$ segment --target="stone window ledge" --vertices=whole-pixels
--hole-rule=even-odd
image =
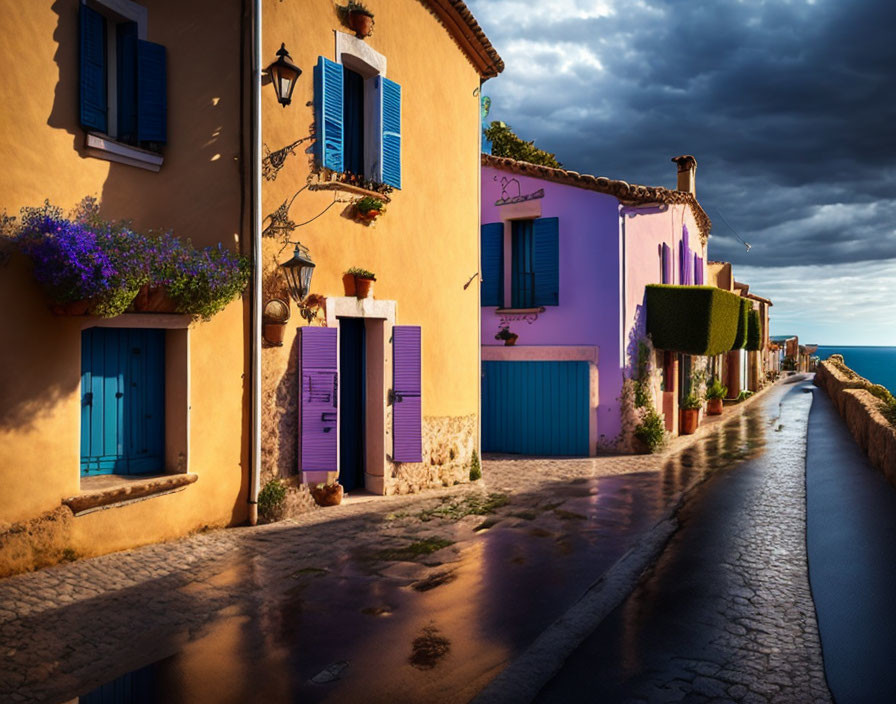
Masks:
[[[80,494],[62,500],[62,504],[68,506],[76,516],[104,509],[127,504],[153,497],[182,490],[199,479],[197,474],[190,473],[145,476],[111,475],[100,475],[82,478]]]
[[[494,313],[498,315],[507,314],[523,315],[530,314],[539,314],[545,312],[545,307],[541,306],[540,307],[522,308],[497,308]]]
[[[88,132],[86,139],[87,154],[93,157],[130,165],[155,172],[160,171],[163,161],[163,157],[157,153],[120,142],[109,136],[98,132]]]
[[[391,202],[391,198],[387,195],[351,184],[335,181],[328,181],[309,185],[308,188],[313,191],[328,190],[342,191],[361,196],[369,196],[380,200],[386,203]]]

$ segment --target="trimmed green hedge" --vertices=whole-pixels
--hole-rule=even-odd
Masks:
[[[748,316],[751,309],[751,305],[748,299],[740,298],[740,313],[738,319],[738,327],[734,342],[731,349],[734,350],[743,348],[747,342],[748,328]]]
[[[647,330],[656,348],[701,356],[712,356],[729,351],[735,341],[741,309],[741,297],[730,292],[711,286],[687,286],[654,284],[646,286]]]
[[[762,346],[762,330],[761,325],[760,312],[756,310],[750,310],[748,319],[747,334],[745,349],[749,351],[759,351]]]

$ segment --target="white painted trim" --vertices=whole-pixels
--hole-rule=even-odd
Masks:
[[[182,329],[188,329],[193,321],[192,316],[180,314],[136,313],[138,314],[124,314],[111,318],[89,317],[83,318],[82,329],[93,327],[124,328]]]
[[[483,345],[481,352],[483,361],[585,361],[598,365],[599,348],[595,346],[527,346]]]
[[[163,163],[163,157],[156,153],[119,142],[109,136],[94,132],[88,132],[86,136],[87,155],[98,158],[134,166],[155,172],[159,171]]]
[[[327,327],[336,327],[338,323],[337,317],[353,317],[385,319],[391,325],[395,324],[397,312],[397,302],[393,300],[384,300],[369,298],[359,299],[355,297],[328,297],[326,300],[325,315]]]
[[[527,201],[498,206],[498,210],[502,221],[517,219],[536,219],[542,217],[542,199]]]
[[[370,78],[377,74],[383,76],[387,76],[387,61],[386,57],[373,49],[365,42],[348,33],[340,31],[335,31],[335,61],[359,73],[366,78]]]
[[[132,21],[138,24],[138,38],[145,41],[147,37],[148,15],[148,9],[144,6],[130,0],[91,0],[90,5],[98,6],[100,12],[106,11],[115,15],[119,20]]]

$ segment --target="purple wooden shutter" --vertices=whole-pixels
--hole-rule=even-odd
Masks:
[[[686,226],[682,227],[682,237],[680,245],[680,258],[681,262],[680,277],[680,284],[687,285],[693,284],[692,264],[691,251],[689,245],[689,234]]]
[[[668,244],[663,243],[662,248],[662,284],[673,284],[671,249]]]
[[[393,460],[397,462],[422,462],[422,417],[421,394],[421,328],[417,326],[393,326]]]
[[[694,252],[694,281],[695,285],[703,285],[704,283],[703,258],[698,256]]]
[[[301,376],[300,403],[301,422],[300,431],[300,470],[305,471],[337,471],[338,370],[337,343],[337,328],[302,327],[300,331],[300,372]]]

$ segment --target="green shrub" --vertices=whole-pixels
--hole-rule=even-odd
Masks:
[[[505,157],[534,164],[555,168],[562,168],[562,164],[558,162],[554,154],[536,147],[533,141],[526,141],[516,135],[508,124],[498,121],[493,121],[484,131],[485,136],[492,144],[492,152],[493,156]]]
[[[382,211],[385,204],[383,200],[375,198],[371,196],[364,196],[356,202],[355,206],[360,213],[365,213],[372,211]]]
[[[655,348],[701,356],[712,356],[726,352],[732,348],[738,328],[738,319],[741,309],[741,297],[727,291],[710,286],[686,286],[653,284],[646,287],[647,327]]]
[[[738,323],[737,332],[733,343],[731,349],[739,349],[743,348],[747,341],[749,318],[749,314],[751,307],[749,300],[744,298],[740,298],[740,309],[738,319]]]
[[[470,481],[478,481],[482,476],[481,465],[478,453],[475,449],[473,451],[470,465],[469,476]]]
[[[737,401],[740,402],[745,400],[751,397],[755,393],[752,391],[744,390],[740,392],[737,398]]]
[[[259,493],[258,500],[258,511],[260,516],[268,521],[279,520],[282,516],[286,498],[287,491],[286,486],[279,478],[275,478],[268,481]]]
[[[350,267],[346,272],[346,274],[353,276],[375,280],[375,274],[368,270],[358,267]]]
[[[717,379],[714,379],[711,385],[707,389],[705,395],[706,399],[722,399],[726,398],[729,389]]]
[[[634,434],[647,448],[652,453],[660,449],[665,445],[666,439],[665,423],[662,415],[651,409],[645,416],[641,423],[635,428]]]
[[[702,407],[702,403],[699,397],[693,394],[690,394],[682,400],[680,405],[683,410],[698,410]]]
[[[762,331],[760,313],[756,310],[750,310],[749,315],[747,329],[747,335],[745,349],[749,351],[759,351],[762,346]]]

